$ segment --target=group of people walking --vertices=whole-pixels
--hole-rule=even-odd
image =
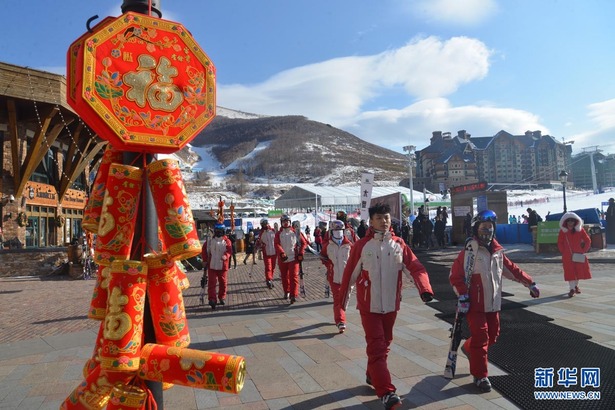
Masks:
[[[429,215],[425,210],[423,205],[418,210],[418,214],[413,220],[411,225],[412,229],[410,231],[410,226],[405,220],[402,224],[402,237],[407,244],[411,245],[413,249],[423,248],[428,249],[440,248],[445,248],[448,241],[446,237],[446,227],[448,220],[448,213],[446,207],[437,206],[435,219],[430,219]]]
[[[329,230],[321,236],[320,259],[326,270],[327,279],[333,296],[333,319],[339,333],[346,331],[346,313],[352,289],[356,290],[356,303],[365,335],[367,360],[366,383],[372,386],[386,409],[393,409],[399,406],[402,400],[392,382],[387,362],[388,354],[393,338],[393,329],[401,303],[401,293],[404,274],[413,283],[422,302],[427,303],[435,297],[426,269],[403,238],[393,232],[389,205],[377,202],[369,210],[369,220],[363,237],[359,237],[348,223],[345,213],[338,213],[337,220],[330,223]],[[468,241],[451,266],[449,281],[458,298],[457,308],[467,319],[471,335],[461,346],[462,352],[468,357],[471,373],[478,391],[487,392],[492,389],[488,376],[488,349],[496,342],[500,332],[500,313],[502,301],[502,279],[506,276],[517,281],[529,289],[530,297],[538,298],[541,292],[532,277],[509,259],[495,237],[497,217],[493,211],[485,210],[472,217],[468,227]],[[276,231],[270,227],[266,218],[261,221],[261,233],[251,246],[248,236],[248,251],[250,246],[261,249],[265,268],[265,286],[273,288],[273,272],[277,263],[281,273],[284,298],[293,304],[298,296],[298,275],[308,241],[298,225],[293,226],[289,215],[282,215],[280,229]],[[569,283],[569,298],[582,292],[578,281],[592,277],[585,254],[592,244],[580,217],[571,211],[560,218],[558,246],[561,253],[565,280]],[[210,305],[224,304],[226,292],[226,279],[223,274],[224,266],[228,268],[232,247],[221,228],[216,227],[214,237],[204,245],[203,256],[209,280],[208,296]],[[217,280],[221,287],[217,293],[211,283]]]

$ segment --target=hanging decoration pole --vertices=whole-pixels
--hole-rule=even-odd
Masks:
[[[154,201],[149,184],[145,183],[142,186],[141,204],[138,208],[144,213],[137,218],[137,223],[142,222],[142,229],[135,229],[135,235],[133,239],[133,249],[132,260],[141,260],[147,252],[159,252],[158,241],[158,226]],[[154,403],[146,402],[146,410],[164,410],[163,393],[163,382],[146,380],[145,382]],[[146,294],[144,305],[143,316],[143,344],[156,343],[156,338],[153,321],[150,309],[150,301]],[[153,154],[130,152],[125,152],[123,156],[123,162],[128,165],[133,164],[142,165],[144,169],[156,159]],[[145,5],[143,1],[133,0],[124,0],[121,8],[123,13],[132,11],[137,13],[146,14],[143,10]],[[147,12],[150,17],[154,8],[151,0],[147,0]],[[161,18],[162,14],[157,7],[159,0],[155,0],[157,17]],[[149,251],[145,246],[157,246]]]
[[[101,162],[86,205],[82,225],[85,230],[98,236],[93,259],[100,266],[88,314],[89,318],[101,321],[94,351],[83,370],[85,380],[62,402],[61,409],[99,408],[117,409],[117,404],[136,399],[137,408],[163,410],[162,385],[176,384],[237,394],[242,389],[245,375],[245,360],[239,356],[188,349],[190,338],[182,291],[190,286],[186,276],[179,266],[180,261],[199,255],[201,246],[178,160],[168,158],[156,160],[155,155],[173,153],[185,147],[215,116],[215,66],[181,23],[162,20],[157,0],[125,0],[122,5],[122,16],[104,18],[71,44],[67,54],[67,102],[94,132],[109,143]],[[197,381],[190,375],[205,372],[207,377]],[[162,314],[172,308],[174,315]],[[223,218],[223,200],[219,215]]]

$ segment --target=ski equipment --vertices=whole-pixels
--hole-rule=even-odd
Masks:
[[[465,314],[460,312],[458,307],[457,309],[455,319],[455,320],[451,329],[450,337],[451,339],[448,356],[444,372],[444,377],[448,379],[453,379],[455,375],[458,352],[462,337],[462,326]],[[465,252],[465,256],[466,260],[465,264],[466,268],[465,273],[465,279],[467,288],[469,288],[471,278],[474,267],[476,250],[473,249],[472,244],[477,242],[470,238],[466,241]]]

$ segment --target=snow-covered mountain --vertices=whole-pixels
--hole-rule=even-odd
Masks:
[[[250,183],[312,183],[328,185],[335,184],[356,184],[360,179],[361,172],[368,171],[375,173],[375,181],[399,181],[407,175],[407,161],[404,155],[366,142],[353,135],[329,125],[310,120],[301,116],[266,116],[246,113],[219,107],[216,117],[208,127],[191,142],[192,150],[201,156],[201,160],[191,165],[197,170],[213,172],[212,183],[217,183],[221,179],[236,179],[239,173],[242,179]]]

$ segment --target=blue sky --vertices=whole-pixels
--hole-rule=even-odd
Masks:
[[[181,22],[193,35],[217,67],[218,106],[254,113],[274,115],[300,115],[341,128],[365,140],[398,151],[410,143],[424,149],[434,130],[455,133],[463,129],[476,137],[493,135],[502,129],[515,135],[537,129],[562,141],[574,140],[573,153],[596,145],[606,153],[615,153],[615,23],[615,2],[604,0],[275,0],[250,1],[161,0],[163,18]],[[85,21],[97,13],[100,17],[120,15],[121,1],[61,0],[3,0],[0,16],[0,61],[64,74],[66,50],[71,42],[86,31]]]

